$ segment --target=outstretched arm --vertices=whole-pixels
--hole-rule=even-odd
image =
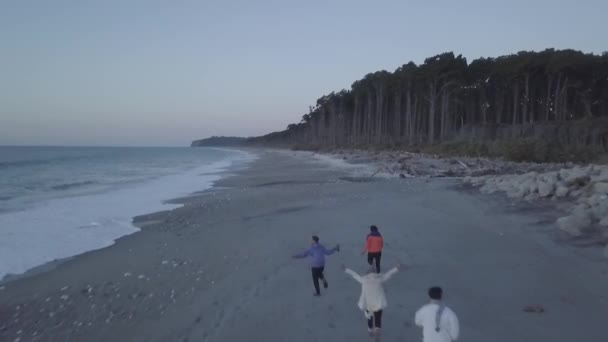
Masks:
[[[390,270],[382,275],[382,282],[385,282],[389,280],[393,275],[399,271],[398,267],[395,267]]]
[[[339,251],[339,244],[337,245],[333,248],[329,250],[328,250],[324,247],[323,246],[323,251],[325,255],[329,255],[333,254],[337,251]]]
[[[346,273],[353,277],[357,282],[362,283],[362,277],[358,274],[352,270],[347,268],[344,269],[345,273]]]
[[[295,259],[300,259],[305,258],[310,255],[310,249],[308,249],[300,253],[296,254],[292,256]]]

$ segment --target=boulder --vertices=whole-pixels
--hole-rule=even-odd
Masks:
[[[592,195],[592,196],[581,198],[579,202],[584,203],[590,207],[596,206],[596,205],[602,201],[600,196],[598,195]]]
[[[608,168],[604,167],[601,171],[598,176],[592,178],[596,182],[603,182],[608,183]]]
[[[598,194],[608,194],[608,182],[596,182],[595,184],[594,182],[592,189],[593,193]]]
[[[571,211],[571,215],[583,218],[589,218],[591,217],[590,206],[584,203],[583,203],[576,205]]]
[[[547,172],[549,173],[541,174],[539,178],[546,183],[555,184],[559,181],[559,176],[557,172]]]
[[[524,199],[527,201],[532,202],[533,202],[539,199],[540,198],[539,194],[535,193],[528,193],[530,194],[526,195]]]
[[[548,197],[552,195],[554,195],[553,194],[555,190],[555,182],[556,181],[552,182],[543,181],[538,184],[538,195],[541,197]]]
[[[556,190],[555,191],[555,196],[559,198],[562,198],[567,196],[570,190],[566,186],[562,185],[558,185]]]
[[[590,225],[591,225],[591,219],[574,215],[570,216],[562,217],[557,219],[556,223],[559,229],[569,234],[570,236],[577,237],[582,235],[582,230]]]
[[[498,191],[498,188],[492,183],[486,183],[485,185],[480,188],[480,191],[485,194],[490,194],[494,193]]]
[[[604,200],[599,202],[594,206],[590,208],[590,212],[593,220],[598,221],[600,221],[606,217],[608,217],[608,201]]]
[[[567,186],[583,186],[589,183],[590,177],[588,173],[590,171],[585,169],[578,167],[570,169],[563,169],[559,171],[559,178],[561,178]]]

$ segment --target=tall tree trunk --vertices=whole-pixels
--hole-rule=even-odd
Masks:
[[[480,91],[480,99],[479,103],[481,116],[482,126],[486,126],[488,122],[487,115],[487,104],[486,91],[485,86],[482,86],[482,88]]]
[[[408,140],[409,144],[411,144],[413,140],[414,130],[413,131],[412,111],[411,90],[408,88],[406,95],[406,115],[405,122],[406,120],[404,135],[407,135]]]
[[[383,109],[384,91],[384,87],[382,83],[378,81],[379,85],[376,88],[376,113],[375,111],[376,119],[376,142],[380,142],[383,132],[382,128],[383,126]]]
[[[395,96],[394,112],[393,117],[394,117],[393,128],[393,136],[398,140],[402,139],[401,138],[401,127],[402,123],[401,116],[401,103],[402,93],[401,89],[397,89]]]
[[[418,95],[414,95],[414,99],[412,107],[411,123],[410,130],[411,128],[410,140],[411,138],[410,144],[412,144],[418,137],[419,131],[417,128],[419,124],[422,120],[420,119],[419,114],[421,112],[418,107],[419,99]]]
[[[561,89],[561,74],[562,73],[558,74],[557,83],[555,88],[555,92],[553,102],[553,119],[555,120],[559,120],[560,116],[560,109],[561,109],[559,105],[560,101],[560,98],[559,93]]]
[[[436,88],[435,81],[432,81],[429,85],[429,109],[428,136],[428,140],[431,145],[434,144],[435,138],[435,116]]]
[[[496,115],[495,113],[496,124],[501,124],[503,119],[504,101],[504,96],[502,92],[503,91],[498,90],[497,92],[496,99]]]
[[[445,139],[447,135],[448,117],[448,102],[449,96],[447,91],[443,91],[441,97],[441,115],[440,120],[441,118],[440,129],[440,139],[441,141],[445,140]]]
[[[550,75],[548,75],[547,88],[546,92],[545,109],[545,114],[544,121],[549,121],[551,112],[552,105],[551,96],[551,92],[553,80],[553,77]]]
[[[372,142],[372,137],[374,133],[374,127],[372,119],[373,117],[373,96],[371,91],[372,90],[368,91],[368,96],[367,105],[368,103],[366,114],[367,134],[367,142],[368,144]]]
[[[512,120],[512,124],[515,125],[518,123],[518,117],[519,97],[519,84],[520,83],[516,82],[513,87],[513,109]]]

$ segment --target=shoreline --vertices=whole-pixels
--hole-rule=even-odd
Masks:
[[[360,171],[367,181],[357,181],[353,174],[359,168],[341,167],[313,160],[308,154],[259,150],[259,159],[219,180],[213,190],[175,200],[184,204],[176,209],[134,217],[136,222],[145,224],[140,233],[122,237],[112,246],[80,255],[48,272],[10,282],[0,290],[0,340],[41,341],[83,340],[90,341],[126,340],[131,341],[221,341],[256,340],[300,342],[325,339],[358,341],[366,338],[363,318],[355,303],[360,289],[338,269],[341,262],[358,271],[365,269],[360,249],[369,224],[378,224],[387,242],[383,266],[388,269],[397,258],[412,266],[387,283],[389,303],[382,340],[389,341],[420,339],[420,332],[412,326],[413,313],[425,300],[425,289],[431,284],[443,285],[449,295],[448,300],[463,322],[463,335],[471,342],[527,340],[569,341],[582,334],[594,341],[605,335],[600,321],[608,314],[608,299],[602,294],[608,283],[608,266],[586,250],[565,247],[546,233],[552,231],[542,217],[556,215],[552,210],[525,212],[500,195],[490,197],[456,188],[463,185],[456,179],[369,177],[369,168]],[[329,258],[326,272],[331,285],[319,300],[311,300],[310,272],[306,262],[293,261],[288,257],[306,246],[311,234],[318,234],[325,245],[340,243],[343,251]],[[521,311],[523,306],[539,303],[547,309],[547,313],[536,317]],[[567,328],[557,331],[548,328],[567,324]],[[579,317],[583,309],[590,317]]]
[[[209,185],[202,190],[171,197],[162,200],[157,204],[155,209],[151,209],[146,213],[132,216],[129,224],[133,229],[113,239],[112,242],[98,247],[94,247],[84,250],[73,255],[47,261],[29,268],[21,273],[8,273],[0,277],[0,286],[1,286],[19,279],[26,278],[42,273],[49,272],[55,269],[60,265],[84,254],[111,247],[121,239],[134,234],[140,233],[146,224],[145,222],[136,222],[136,218],[150,213],[170,211],[183,206],[179,199],[195,195],[198,192],[204,192],[214,188],[216,182],[229,175],[231,171],[244,167],[256,158],[255,152],[247,151],[240,149],[212,148],[210,149],[222,150],[245,155],[242,157],[236,157],[232,156],[225,161],[213,162],[212,164],[202,167],[198,167],[179,173],[167,175],[152,179],[147,182],[131,185],[127,187],[113,190],[126,191],[134,189],[140,189],[152,183],[165,179],[178,177],[197,172],[197,176],[213,176],[209,181]],[[81,197],[90,198],[95,198],[96,195],[104,195],[112,192],[112,191],[95,194],[90,194],[68,198],[68,200],[77,199]],[[200,173],[203,169],[211,168],[211,171]],[[20,212],[27,214],[27,209]],[[227,166],[221,164],[228,162]]]

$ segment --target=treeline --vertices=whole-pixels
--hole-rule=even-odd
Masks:
[[[191,143],[191,147],[216,147],[233,146],[237,146],[244,145],[248,138],[236,137],[213,136],[213,137],[197,140],[196,140]]]
[[[381,71],[369,74],[352,84],[351,89],[323,96],[303,116],[301,122],[289,125],[286,130],[251,139],[248,143],[270,145],[313,147],[331,147],[348,146],[352,147],[420,145],[431,145],[441,142],[460,140],[485,140],[526,137],[557,139],[565,144],[575,143],[607,148],[608,128],[606,124],[579,125],[581,121],[591,122],[599,118],[608,117],[608,52],[601,55],[586,54],[579,51],[549,49],[541,52],[520,52],[516,54],[494,58],[481,58],[468,63],[464,57],[448,52],[427,59],[420,66],[410,61],[393,72]]]

